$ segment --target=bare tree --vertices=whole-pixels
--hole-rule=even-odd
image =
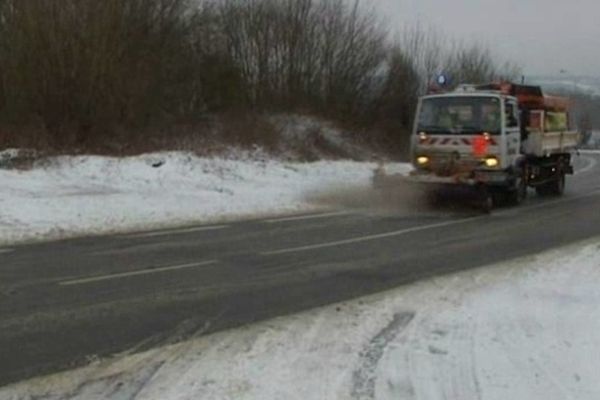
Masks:
[[[412,63],[420,81],[419,86],[422,93],[426,91],[433,77],[438,73],[442,72],[447,66],[448,48],[449,44],[447,39],[438,31],[433,28],[424,26],[420,23],[416,23],[415,25],[406,27],[397,41],[402,53]]]
[[[46,131],[61,146],[84,146],[89,143],[131,138],[136,132],[174,124],[178,120],[192,121],[200,116],[233,110],[260,111],[311,112],[347,122],[375,125],[383,122],[392,127],[390,132],[409,129],[417,96],[425,92],[432,77],[443,70],[452,75],[456,83],[505,79],[517,74],[518,69],[510,64],[502,64],[486,46],[447,40],[441,33],[418,24],[408,28],[396,40],[391,40],[384,23],[363,0],[0,0],[0,124],[35,125]]]
[[[250,97],[255,104],[296,106],[303,105],[321,109],[325,106],[329,109],[351,109],[360,103],[360,97],[368,87],[370,79],[385,57],[384,47],[385,33],[378,24],[373,13],[365,12],[358,0],[349,6],[345,0],[251,0],[244,2],[232,0],[219,1],[224,32],[232,59],[237,63],[250,89]]]
[[[501,61],[491,50],[489,46],[476,42],[468,42],[449,39],[436,29],[418,23],[405,29],[398,42],[404,53],[413,63],[421,81],[420,86],[422,93],[426,91],[437,74],[443,73],[449,76],[454,84],[469,83],[483,83],[496,80],[512,80],[517,78],[521,72],[515,64]]]

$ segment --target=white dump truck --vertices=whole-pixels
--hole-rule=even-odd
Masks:
[[[580,141],[580,134],[570,128],[569,103],[567,99],[543,95],[541,87],[500,83],[485,85],[463,85],[451,92],[424,96],[419,101],[411,144],[411,153],[414,170],[407,179],[411,182],[430,186],[459,185],[475,187],[480,195],[481,205],[487,212],[500,200],[514,204],[521,203],[526,196],[528,187],[534,188],[541,196],[562,195],[565,188],[565,175],[573,173],[571,158]]]

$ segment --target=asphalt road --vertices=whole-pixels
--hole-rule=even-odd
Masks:
[[[105,237],[94,237],[0,249],[0,386],[27,378],[84,364],[95,358],[123,352],[134,352],[259,320],[376,292],[430,276],[486,265],[600,235],[600,155],[584,154],[576,160],[577,175],[569,179],[566,196],[558,199],[541,199],[532,194],[525,204],[516,208],[498,209],[488,216],[467,210],[453,211],[446,209],[381,214],[358,210],[341,210],[332,213],[268,220],[261,220]]]

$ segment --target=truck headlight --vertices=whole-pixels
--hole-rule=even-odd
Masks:
[[[495,168],[499,166],[500,164],[498,158],[494,157],[487,157],[484,161],[486,167],[491,168]]]
[[[421,166],[425,166],[430,163],[428,162],[430,161],[429,157],[425,156],[418,156],[416,160],[418,165]]]

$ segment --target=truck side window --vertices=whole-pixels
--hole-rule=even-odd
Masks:
[[[518,113],[517,107],[516,107],[514,103],[510,102],[506,102],[505,105],[506,123],[508,128],[515,128],[519,126]]]

